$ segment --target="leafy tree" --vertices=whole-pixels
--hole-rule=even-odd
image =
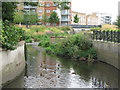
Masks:
[[[49,22],[53,24],[54,23],[58,23],[59,21],[59,19],[56,12],[52,12],[49,19]]]
[[[14,18],[14,22],[17,23],[21,24],[24,20],[24,15],[22,11],[18,11],[16,12],[15,13]]]
[[[48,17],[47,19],[46,13],[44,13],[43,18],[42,20],[44,24],[47,22],[48,22]]]
[[[61,10],[65,9],[68,10],[70,9],[70,7],[66,5],[70,2],[57,2],[58,4],[58,8]]]
[[[14,2],[2,2],[2,19],[3,21],[7,20],[11,22],[13,22],[15,9],[16,7],[16,3]]]
[[[74,17],[74,22],[77,23],[79,22],[79,19],[77,13]]]
[[[38,15],[36,13],[28,12],[30,13],[25,13],[24,16],[24,22],[23,20],[24,24],[28,25],[25,27],[27,27],[32,24],[34,24],[38,22]]]
[[[118,16],[116,24],[120,30],[120,16]]]
[[[24,5],[29,6],[29,5],[32,6],[38,6],[38,2],[24,2]]]

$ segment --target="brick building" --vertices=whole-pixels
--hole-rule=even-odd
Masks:
[[[25,11],[29,11],[30,10],[38,14],[38,19],[39,19],[38,23],[41,24],[47,25],[48,26],[52,26],[52,24],[48,22],[43,21],[44,18],[48,19],[53,11],[57,13],[58,16],[60,21],[58,21],[60,22],[53,25],[66,25],[71,24],[71,0],[67,0],[69,1],[63,5],[60,6],[63,8],[58,8],[58,3],[61,3],[59,2],[53,2],[53,0],[48,0],[50,1],[45,0],[47,1],[43,0],[39,0],[38,2],[38,6],[33,7],[35,6],[25,6],[24,4],[18,5],[18,9],[22,9],[21,8],[25,10]],[[65,7],[69,7],[69,9],[67,8]]]

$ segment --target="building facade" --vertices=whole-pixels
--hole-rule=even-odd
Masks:
[[[39,21],[38,22],[39,24],[43,24],[48,26],[52,26],[54,24],[52,24],[47,21],[46,22],[42,19],[46,19],[44,18],[48,19],[50,16],[52,12],[56,12],[59,18],[59,23],[55,23],[54,25],[64,25],[62,26],[66,25],[71,24],[71,0],[67,0],[69,1],[63,3],[62,1],[61,4],[62,2],[61,7],[62,8],[58,8],[58,5],[60,2],[53,2],[53,0],[45,0],[47,1],[43,0],[39,0],[38,2],[38,6],[33,7],[35,6],[27,6],[23,4],[22,6],[20,5],[18,5],[18,9],[22,9],[21,8],[25,10],[26,11],[30,11],[30,10],[36,13],[37,13]]]
[[[77,24],[82,25],[98,25],[98,15],[97,17],[96,13],[88,14],[88,15],[85,13],[80,13],[72,11],[72,24],[75,24],[77,23],[74,23],[74,18],[77,13],[79,20],[79,22]]]
[[[100,13],[91,13],[93,14],[80,13],[72,11],[72,24],[86,25],[98,25],[107,24],[111,24],[111,22],[112,16],[110,14]],[[79,22],[78,23],[74,23],[74,18],[77,13],[79,20]]]
[[[97,13],[93,13],[86,16],[87,21],[86,19],[86,25],[98,25],[98,19],[99,17],[95,14]]]
[[[111,24],[112,20],[112,15],[105,13],[97,13],[97,15],[99,18],[98,22],[100,25],[107,24]]]
[[[86,25],[86,14],[84,13],[80,13],[72,11],[72,24],[75,24],[77,23],[74,23],[74,18],[77,13],[79,20],[79,22],[77,24],[82,25]]]

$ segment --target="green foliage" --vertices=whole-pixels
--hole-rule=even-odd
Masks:
[[[120,16],[118,16],[116,24],[120,30]]]
[[[13,22],[14,14],[16,6],[16,3],[14,2],[2,2],[2,17],[3,23],[6,19],[7,20],[11,22]]]
[[[49,21],[46,15],[46,13],[44,13],[42,20],[44,23],[48,22]]]
[[[64,31],[68,31],[72,29],[71,28],[70,26],[65,26],[63,27],[63,26],[59,28]]]
[[[18,42],[25,39],[25,33],[21,28],[17,28],[13,25],[10,25],[8,21],[5,21],[2,28],[2,36],[3,40],[2,41],[2,48],[11,50],[15,49],[15,44],[16,46]]]
[[[50,44],[51,45],[47,47],[46,50],[47,53],[52,54],[58,55],[63,57],[67,57],[71,58],[78,59],[81,57],[89,58],[91,59],[96,58],[96,54],[95,50],[92,46],[92,41],[91,41],[87,38],[89,37],[83,34],[76,34],[78,35],[68,36],[67,38],[62,41],[56,42],[58,43]]]
[[[24,16],[24,23],[28,25],[33,24],[38,22],[38,15],[36,13],[30,12],[29,13],[25,13]]]
[[[51,23],[58,23],[59,21],[59,19],[56,12],[52,12],[50,16],[49,21]]]
[[[19,12],[15,12],[14,18],[14,22],[18,24],[18,23],[22,23],[24,20],[24,15],[22,11],[17,11]]]
[[[77,13],[74,17],[74,22],[77,23],[79,22],[79,19]]]
[[[90,28],[91,31],[100,30],[102,29],[99,27],[96,28]]]
[[[59,2],[58,4],[58,8],[61,10],[65,9],[68,10],[70,9],[70,7],[66,5],[70,2]]]
[[[38,2],[24,2],[24,5],[29,6],[29,5],[32,6],[38,6]]]

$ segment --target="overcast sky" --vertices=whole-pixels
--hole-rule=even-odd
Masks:
[[[113,18],[112,21],[116,20],[116,18],[118,14],[118,1],[120,1],[120,0],[72,0],[72,11],[75,11],[85,13],[97,12],[102,13],[106,13],[111,14]]]

